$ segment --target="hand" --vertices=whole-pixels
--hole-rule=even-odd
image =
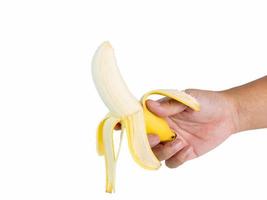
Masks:
[[[165,160],[165,164],[170,168],[174,168],[189,160],[197,157],[211,150],[220,144],[229,137],[232,133],[236,132],[237,126],[236,119],[237,121],[237,114],[234,102],[223,92],[217,92],[201,90],[190,89],[185,92],[197,99],[201,107],[199,112],[196,112],[182,104],[174,100],[168,98],[164,98],[158,101],[148,100],[146,103],[149,110],[159,116],[165,118],[170,127],[177,134],[177,138],[171,142],[160,143],[158,136],[151,134],[148,137],[152,149],[157,158],[161,161]]]

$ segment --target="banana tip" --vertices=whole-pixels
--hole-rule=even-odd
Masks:
[[[108,41],[104,41],[101,45],[101,47],[108,48],[112,48],[112,46],[110,42]]]

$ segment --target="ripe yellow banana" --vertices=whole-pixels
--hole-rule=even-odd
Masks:
[[[131,94],[122,78],[117,66],[113,48],[108,42],[105,42],[100,45],[95,54],[92,61],[92,75],[97,91],[110,112],[106,116],[100,123],[97,130],[97,151],[99,155],[104,155],[106,167],[106,192],[115,192],[115,186],[116,162],[117,161],[120,149],[120,144],[117,154],[114,149],[113,132],[116,124],[120,123],[122,132],[126,130],[130,152],[134,160],[142,167],[146,169],[157,169],[161,166],[160,161],[156,158],[151,149],[147,137],[147,133],[153,133],[158,135],[161,141],[170,141],[174,139],[176,135],[169,127],[165,120],[151,113],[147,108],[145,102],[150,95],[155,94],[169,97],[182,103],[196,111],[200,110],[200,106],[196,100],[186,93],[175,90],[154,90],[147,93],[139,101]]]

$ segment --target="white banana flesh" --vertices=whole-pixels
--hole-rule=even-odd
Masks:
[[[140,103],[129,90],[122,77],[119,71],[112,46],[107,42],[105,42],[100,45],[95,54],[92,61],[92,75],[97,90],[101,98],[110,111],[106,117],[101,122],[98,127],[97,136],[97,150],[100,156],[104,154],[106,166],[106,192],[115,192],[115,185],[116,163],[119,152],[116,154],[114,149],[113,132],[115,126],[119,123],[122,125],[121,129],[126,131],[130,152],[134,160],[142,167],[146,169],[158,169],[161,165],[160,161],[156,158],[151,149],[147,137],[147,131],[150,131],[149,126],[153,129],[153,125],[160,130],[157,130],[162,141],[167,141],[173,139],[173,132],[169,128],[165,120],[158,117],[149,112],[145,105],[145,100],[152,94],[158,94],[172,98],[188,106],[197,112],[199,109],[199,104],[194,98],[182,92],[175,90],[154,90],[144,95]]]

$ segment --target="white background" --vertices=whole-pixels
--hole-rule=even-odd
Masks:
[[[123,144],[123,151],[118,164],[117,189],[114,195],[105,194],[105,179],[104,160],[96,155],[95,148],[95,130],[98,122],[106,114],[107,110],[95,90],[90,73],[90,64],[93,53],[102,41],[108,40],[114,45],[120,70],[133,94],[139,98],[146,91],[158,88],[167,88],[184,89],[188,87],[215,90],[226,89],[266,75],[267,69],[267,1],[208,0],[168,1],[145,0],[125,1],[104,1],[100,0],[68,1],[51,0],[41,1],[23,1],[1,0],[0,5],[0,200],[17,199],[82,199],[179,199],[266,199],[267,170],[267,130],[255,130],[235,135],[215,150],[174,170],[170,170],[164,166],[158,171],[150,172],[142,169],[134,163],[128,152],[126,143]]]

